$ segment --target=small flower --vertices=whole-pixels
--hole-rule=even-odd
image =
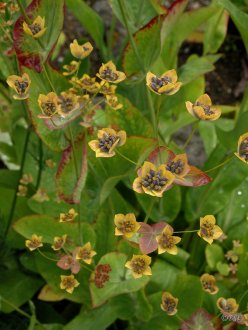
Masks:
[[[240,136],[238,143],[238,148],[237,153],[234,154],[241,160],[247,164],[248,164],[248,132]]]
[[[200,280],[204,291],[209,292],[211,294],[216,294],[219,290],[219,289],[216,285],[216,281],[215,277],[206,273],[200,277]]]
[[[51,248],[56,251],[61,249],[64,245],[65,244],[67,239],[67,235],[66,234],[61,237],[57,237],[59,236],[54,237],[54,242],[52,246],[51,244]]]
[[[45,18],[40,16],[38,16],[33,22],[32,24],[27,24],[24,20],[23,25],[23,29],[25,33],[35,38],[39,38],[40,37],[44,34],[46,30],[45,25]]]
[[[103,129],[99,130],[97,134],[98,140],[93,140],[89,142],[89,145],[92,150],[96,152],[96,157],[113,157],[115,154],[114,148],[121,146],[126,143],[126,133],[125,131],[121,131],[117,132],[113,129],[109,128],[101,128]]]
[[[99,70],[99,73],[96,74],[100,79],[111,83],[118,83],[126,79],[126,76],[124,72],[118,71],[117,72],[116,67],[112,61],[110,61],[105,64],[102,64],[102,65]]]
[[[23,174],[22,179],[21,177],[20,183],[24,185],[28,185],[28,184],[33,182],[33,178],[31,174]]]
[[[146,83],[149,89],[157,94],[161,94],[172,95],[176,93],[180,88],[182,84],[181,82],[177,82],[178,77],[176,72],[174,69],[165,72],[159,77],[158,77],[154,74],[150,72],[147,73],[146,78]]]
[[[78,103],[79,98],[78,96],[69,91],[65,92],[62,92],[59,97],[59,101],[58,102],[60,106],[58,109],[58,112],[61,117],[65,117],[73,111],[79,108],[79,101]]]
[[[92,258],[97,254],[96,252],[92,250],[91,243],[89,242],[87,242],[84,246],[76,248],[76,259],[78,259],[82,260],[87,264],[91,264],[92,262]]]
[[[59,223],[60,222],[71,222],[75,219],[78,214],[72,207],[67,213],[60,213]]]
[[[101,81],[100,86],[99,93],[106,95],[116,94],[115,93],[117,87],[116,85],[112,85],[105,81]]]
[[[62,73],[64,74],[62,75],[66,76],[71,75],[77,71],[79,67],[79,62],[75,61],[71,61],[70,64],[62,66],[64,67],[62,68],[66,71]]]
[[[25,197],[27,195],[28,189],[26,185],[18,185],[18,189],[17,196],[21,197]]]
[[[228,267],[229,265],[229,271],[234,275],[237,273],[238,269],[238,264],[229,263]]]
[[[118,97],[115,95],[106,95],[106,102],[112,109],[117,110],[121,109],[123,106],[123,104],[119,103],[118,102]]]
[[[177,236],[173,236],[173,229],[171,226],[167,225],[166,225],[161,234],[156,237],[157,243],[158,241],[158,254],[160,254],[166,252],[170,254],[175,255],[178,253],[178,249],[176,245],[177,244],[181,241],[181,238]]]
[[[165,165],[161,165],[157,168],[153,163],[145,161],[142,167],[138,171],[138,177],[134,180],[133,185],[133,190],[139,193],[145,193],[151,195],[151,196],[162,197],[164,191],[168,189],[173,182],[175,177],[171,172],[167,170]]]
[[[75,253],[72,254],[74,255],[63,255],[57,263],[57,266],[65,270],[69,270],[70,269],[73,274],[77,274],[80,270],[80,263],[76,260],[75,255]]]
[[[55,161],[51,159],[47,159],[45,162],[48,167],[52,169],[53,168],[56,166],[56,162]]]
[[[126,262],[125,267],[126,267],[132,270],[132,274],[135,279],[142,277],[144,275],[152,275],[151,269],[149,265],[151,264],[151,257],[150,257],[146,255],[133,255],[131,261]]]
[[[200,230],[197,232],[199,236],[209,243],[211,245],[214,239],[218,239],[223,233],[223,232],[219,226],[215,225],[216,221],[215,217],[212,215],[206,215],[205,217],[201,217],[200,220]]]
[[[217,301],[217,306],[222,313],[227,313],[231,314],[236,313],[239,307],[239,306],[234,298],[230,298],[226,299],[222,297],[220,297]]]
[[[74,278],[74,275],[64,276],[66,275],[61,275],[61,280],[60,287],[61,289],[65,289],[68,293],[72,294],[72,291],[73,293],[75,287],[78,287],[80,283]]]
[[[12,75],[7,78],[7,84],[13,89],[14,89],[17,94],[18,95],[13,95],[13,98],[17,100],[23,100],[28,98],[29,96],[29,90],[31,82],[31,81],[28,74],[26,73],[25,72],[22,76]]]
[[[51,92],[46,95],[40,94],[38,98],[38,103],[43,115],[41,115],[38,117],[45,118],[49,118],[55,115],[58,111],[60,107],[58,102],[59,102],[58,96],[53,92]]]
[[[186,154],[178,154],[180,155],[176,155],[174,158],[169,160],[166,164],[166,169],[175,175],[176,177],[181,178],[182,178],[187,175],[190,170],[190,167],[188,163],[188,159]]]
[[[213,121],[218,119],[221,115],[221,111],[219,108],[213,107],[212,106],[212,102],[210,98],[207,94],[204,94],[199,97],[194,104],[188,101],[186,103],[186,107],[189,113],[193,116],[199,119]]]
[[[234,263],[238,262],[239,258],[238,254],[234,251],[233,250],[229,250],[225,255],[226,259],[229,260]]]
[[[31,251],[33,251],[38,248],[43,246],[42,240],[42,236],[38,236],[35,234],[34,233],[31,237],[31,240],[26,240],[25,242],[25,246]]]
[[[82,45],[79,45],[76,39],[70,45],[70,49],[73,56],[81,60],[87,57],[92,52],[93,48],[93,47],[90,42],[87,42]]]
[[[32,199],[33,199],[38,202],[41,203],[47,201],[51,200],[50,199],[45,189],[43,188],[39,188],[36,192],[32,197]]]
[[[116,214],[114,218],[114,222],[116,226],[115,230],[115,234],[116,236],[120,236],[122,235],[128,238],[130,238],[138,231],[141,226],[141,224],[135,220],[137,219],[133,213],[129,213],[125,215],[121,214]]]
[[[71,80],[71,82],[76,84],[78,87],[82,88],[88,92],[93,94],[97,93],[100,89],[101,88],[99,83],[97,82],[95,77],[90,77],[89,75],[85,74],[82,77],[82,78],[76,80],[74,79]]]
[[[163,292],[162,297],[161,309],[167,313],[167,314],[171,316],[176,314],[177,313],[177,309],[178,299],[174,297],[168,292]]]

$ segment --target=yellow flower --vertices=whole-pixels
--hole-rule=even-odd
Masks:
[[[30,35],[35,38],[39,38],[40,37],[44,34],[46,30],[45,25],[45,18],[40,16],[39,16],[31,23],[33,24],[27,24],[24,20],[23,25],[23,29],[26,34]]]
[[[204,291],[209,292],[211,294],[216,294],[219,290],[219,289],[216,285],[216,281],[215,277],[206,273],[200,277],[200,280]]]
[[[25,197],[27,194],[28,190],[27,186],[23,185],[18,185],[18,189],[17,196],[21,197]]]
[[[223,232],[219,226],[215,225],[216,221],[215,217],[212,215],[206,215],[205,217],[201,217],[200,220],[200,230],[197,232],[199,236],[209,243],[210,244],[212,244],[213,240],[216,239],[220,238],[223,233]]]
[[[33,251],[38,248],[43,246],[42,240],[42,236],[38,236],[35,234],[34,233],[31,237],[31,240],[26,240],[25,242],[25,246],[31,251]]]
[[[54,242],[52,246],[51,244],[51,248],[56,251],[56,250],[60,250],[64,245],[65,244],[67,239],[67,235],[66,234],[61,237],[54,237]]]
[[[78,109],[79,107],[79,101],[78,103],[79,97],[73,93],[69,91],[66,92],[62,92],[59,97],[59,101],[58,101],[60,106],[58,109],[58,113],[61,117],[65,117],[73,111]]]
[[[154,164],[146,161],[138,172],[138,177],[134,180],[133,185],[133,190],[139,193],[145,193],[151,195],[151,196],[162,197],[164,191],[174,182],[175,176],[171,172],[167,170],[165,165],[161,165],[157,168]]]
[[[220,297],[217,301],[217,306],[222,313],[227,313],[231,314],[236,313],[239,307],[239,306],[234,298],[230,298],[226,299],[222,297]]]
[[[119,103],[118,102],[118,97],[115,95],[106,95],[106,102],[112,109],[117,110],[121,109],[123,106],[123,104]]]
[[[189,113],[193,116],[199,119],[204,120],[214,121],[218,119],[221,115],[221,111],[220,109],[216,107],[212,107],[212,102],[210,98],[207,94],[203,94],[198,98],[194,104],[188,101],[186,103],[186,107]]]
[[[90,42],[87,42],[82,45],[79,45],[76,39],[70,45],[70,49],[73,56],[81,60],[87,57],[92,52],[93,48],[93,47]]]
[[[248,132],[240,136],[238,143],[238,148],[237,153],[234,154],[241,160],[247,164],[248,164]]]
[[[133,255],[131,261],[126,262],[125,267],[131,269],[133,277],[136,279],[141,277],[144,275],[152,275],[151,269],[150,267],[151,261],[151,257],[150,257],[146,255]]]
[[[20,183],[24,185],[28,185],[28,184],[33,182],[33,178],[31,174],[23,174],[22,179],[21,177]]]
[[[13,89],[14,89],[17,94],[12,97],[17,100],[23,100],[28,98],[29,96],[29,90],[31,82],[31,81],[28,74],[26,73],[25,72],[22,76],[12,75],[7,78],[7,84]]]
[[[73,293],[75,287],[78,287],[80,283],[74,278],[74,275],[64,276],[66,275],[61,275],[61,280],[60,287],[61,289],[65,289],[68,293],[72,294],[72,291]]]
[[[113,83],[118,83],[126,79],[126,76],[124,72],[118,71],[117,72],[116,67],[112,61],[110,61],[105,64],[102,64],[102,65],[99,70],[99,73],[95,74],[102,80]]]
[[[173,159],[168,161],[166,164],[166,169],[172,173],[177,177],[183,178],[190,170],[190,167],[188,163],[188,159],[186,154],[178,154],[180,155],[176,155]]]
[[[79,87],[84,89],[88,92],[93,94],[97,93],[100,89],[100,84],[94,80],[96,80],[96,78],[94,77],[90,77],[89,75],[85,74],[81,78],[75,81],[74,79],[74,81],[78,86]],[[73,82],[73,79],[72,80]]]
[[[163,292],[162,297],[161,309],[167,313],[167,314],[171,316],[176,314],[177,313],[177,309],[178,299],[174,297],[168,292]]]
[[[176,72],[174,69],[165,72],[159,77],[158,77],[154,74],[150,72],[147,73],[146,78],[146,83],[149,89],[157,94],[161,94],[172,95],[176,93],[180,88],[182,84],[181,82],[177,82],[178,77]]]
[[[100,84],[100,86],[99,93],[107,95],[115,94],[116,89],[117,87],[116,85],[112,85],[105,81],[101,81]]]
[[[59,110],[60,108],[58,96],[53,92],[51,92],[46,95],[40,94],[38,98],[38,103],[43,115],[39,117],[45,118],[49,118],[56,114]]]
[[[59,223],[60,222],[71,222],[75,219],[78,214],[72,207],[67,213],[60,213]]]
[[[128,238],[130,238],[137,232],[141,225],[140,223],[136,221],[136,218],[134,214],[133,213],[129,213],[125,215],[121,214],[116,214],[114,218],[114,222],[116,226],[115,230],[115,234],[116,236],[120,236],[122,235]]]
[[[160,254],[166,252],[170,254],[175,255],[178,253],[178,249],[176,245],[177,244],[181,241],[181,238],[177,236],[173,236],[173,229],[171,226],[167,225],[166,225],[161,234],[156,237],[157,243],[158,241],[158,254]]]
[[[50,200],[50,199],[45,189],[43,188],[39,188],[36,192],[32,197],[32,199],[33,199],[38,202],[41,203],[45,202]]]
[[[91,243],[89,242],[87,242],[84,246],[80,247],[79,246],[76,250],[76,259],[80,259],[84,261],[87,264],[91,264],[92,262],[92,258],[97,254],[96,252],[92,250]]]
[[[63,75],[66,76],[71,75],[77,71],[79,67],[79,62],[75,61],[71,61],[70,64],[66,65],[63,66],[63,69],[67,71],[63,72]]]
[[[115,155],[115,153],[114,149],[119,146],[122,146],[126,141],[126,133],[125,131],[121,131],[117,132],[113,129],[109,128],[104,128],[100,130],[99,130],[97,134],[98,140],[93,140],[89,142],[89,145],[92,150],[96,152],[96,157],[111,157]]]

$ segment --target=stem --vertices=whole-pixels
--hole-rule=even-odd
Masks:
[[[54,93],[55,92],[56,94],[56,90],[51,80],[44,64],[42,66],[46,77]]]
[[[59,260],[51,258],[47,256],[42,252],[41,251],[39,248],[37,250],[40,254],[41,255],[45,258],[51,261],[59,262],[57,261]]]
[[[144,223],[147,223],[151,213],[153,207],[155,202],[155,199],[152,199],[149,207],[148,211],[144,220]]]
[[[109,55],[110,57],[112,56],[112,52],[113,40],[116,24],[117,20],[115,15],[112,12],[111,24],[107,40],[108,50]]]
[[[185,143],[182,148],[184,151],[190,142],[198,126],[199,122],[198,120],[197,122],[195,122],[194,126],[193,126],[189,136],[188,137]]]
[[[232,156],[228,158],[224,161],[218,165],[208,170],[204,171],[206,173],[210,172],[224,165],[230,161],[234,156],[233,154]]]
[[[174,231],[174,233],[191,233],[199,231],[199,229],[195,230],[191,230],[181,231]]]
[[[147,88],[146,87],[146,92],[148,100],[150,110],[151,118],[153,125],[154,132],[157,139],[158,139],[158,130],[156,116],[155,110],[151,94],[150,90]]]
[[[37,190],[39,187],[41,179],[42,173],[42,169],[43,165],[42,167],[43,159],[43,152],[42,141],[43,140],[39,139],[39,167],[37,180],[35,188]]]
[[[13,41],[10,35],[4,28],[0,22],[0,27],[4,34],[4,36],[5,34],[12,45]]]
[[[27,15],[23,6],[20,0],[16,0],[21,12],[23,16],[25,21],[29,24],[31,23],[31,21]]]
[[[137,166],[139,165],[127,157],[125,156],[117,150],[115,150],[116,153],[126,160],[135,165]]]
[[[248,291],[247,289],[241,297],[239,301],[239,305],[240,305],[244,297],[247,295]]]

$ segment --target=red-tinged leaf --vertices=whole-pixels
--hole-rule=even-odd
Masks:
[[[191,316],[190,319],[182,321],[181,326],[181,330],[186,330],[202,328],[202,329],[215,330],[221,330],[222,328],[221,322],[219,318],[217,318],[213,315],[209,314],[205,309],[199,308],[201,309],[197,309]]]
[[[80,263],[75,259],[71,256],[69,255],[65,255],[60,258],[61,259],[57,262],[57,266],[64,270],[68,270],[70,269],[73,274],[77,274],[80,270]]]
[[[75,204],[79,204],[80,202],[81,193],[84,187],[86,179],[87,173],[87,149],[85,137],[81,136],[79,139],[74,142],[77,168],[80,170],[79,178],[77,178],[73,153],[71,144],[67,149],[64,150],[57,172],[56,177],[56,182],[60,199],[68,203]]]
[[[137,232],[141,234],[139,246],[142,253],[147,254],[151,253],[157,249],[158,248],[158,244],[156,240],[156,236],[160,234],[163,230],[167,224],[165,222],[161,222],[153,225],[149,225],[145,223],[141,223],[141,226]]]
[[[25,10],[28,17],[32,21],[38,16],[44,17],[46,30],[43,36],[36,40],[31,36],[27,35],[23,30],[23,24],[24,20],[23,15],[19,17],[15,24],[13,32],[13,43],[20,66],[24,66],[37,71],[37,72],[41,72],[43,63],[47,61],[63,27],[63,21],[64,15],[63,11],[64,5],[64,0],[33,0],[29,6]]]
[[[176,182],[176,184],[183,186],[199,187],[200,186],[205,185],[212,181],[212,178],[210,177],[204,172],[197,168],[193,166],[190,166],[190,170],[188,174],[182,179],[181,180],[177,179]]]
[[[156,147],[149,155],[147,161],[151,162],[154,164],[160,165],[162,160],[162,163],[164,163],[171,159],[172,159],[176,156],[172,151],[167,148],[163,146],[159,146],[161,147]]]

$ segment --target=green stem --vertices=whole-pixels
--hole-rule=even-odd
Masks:
[[[151,213],[153,207],[155,203],[155,198],[153,198],[150,203],[150,205],[148,211],[144,220],[144,223],[147,223]]]
[[[137,166],[139,165],[127,157],[125,156],[120,152],[116,149],[115,152],[123,158],[133,164]]]
[[[38,171],[38,175],[35,188],[37,190],[39,187],[41,179],[42,174],[43,160],[43,152],[42,141],[43,140],[39,139],[39,159],[38,161],[39,165],[38,163],[39,168]]]
[[[112,12],[111,24],[107,40],[108,47],[108,51],[109,57],[112,57],[112,50],[114,34],[117,20],[115,15]]]
[[[198,120],[193,126],[189,136],[188,137],[185,143],[182,148],[184,151],[190,142],[198,126],[199,122]]]
[[[155,110],[151,94],[150,90],[147,88],[146,87],[146,92],[149,106],[150,110],[151,118],[152,122],[155,135],[155,136],[158,140],[158,130],[156,116]]]
[[[56,93],[56,90],[51,80],[44,64],[42,64],[43,70],[48,81],[54,93]]]
[[[247,289],[241,297],[239,301],[239,305],[240,305],[244,297],[247,295],[248,291]]]
[[[41,251],[38,247],[37,251],[41,254],[40,255],[49,260],[52,261],[58,262],[59,260],[51,258],[47,256],[42,252]]]
[[[199,231],[199,229],[195,230],[191,230],[181,231],[174,231],[174,235],[176,233],[191,233]]]
[[[28,23],[26,24],[30,24],[31,22],[31,21],[27,15],[23,6],[20,0],[16,0],[22,14],[24,18],[24,20]]]
[[[230,161],[234,156],[233,154],[232,156],[228,158],[224,161],[218,165],[208,170],[204,171],[206,173],[210,172],[224,165]]]

